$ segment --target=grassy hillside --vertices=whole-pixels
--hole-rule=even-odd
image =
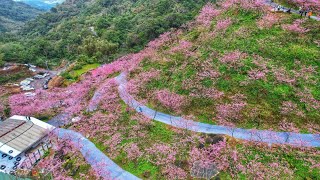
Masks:
[[[145,59],[140,65],[140,69],[131,75],[132,84],[153,74],[157,74],[153,78],[139,84],[138,90],[134,87],[133,93],[142,100],[147,100],[151,107],[174,114],[187,115],[196,120],[213,124],[234,125],[240,127],[264,129],[273,128],[279,130],[292,130],[305,132],[314,124],[320,125],[320,105],[320,82],[319,69],[320,49],[319,45],[320,35],[320,22],[305,19],[300,20],[298,15],[281,13],[273,13],[266,9],[262,13],[255,10],[248,10],[233,8],[227,10],[217,11],[212,10],[213,20],[205,25],[201,16],[188,30],[173,32],[169,40],[154,54],[149,59]]]
[[[15,2],[11,0],[1,0],[0,13],[0,32],[17,31],[20,27],[21,26],[28,21],[35,18],[37,16],[42,13],[42,11],[38,9],[32,7],[23,3],[17,2]]]
[[[169,0],[152,0],[154,1],[140,0],[136,1],[130,0],[122,0],[118,1],[108,0],[78,0],[74,1],[66,1],[61,5],[47,13],[40,16],[35,20],[27,24],[21,32],[19,40],[11,40],[10,43],[3,43],[0,53],[3,52],[5,61],[31,62],[40,65],[48,58],[53,66],[57,64],[63,59],[72,60],[77,60],[87,62],[106,62],[112,60],[119,55],[137,51],[144,47],[147,42],[155,38],[160,34],[172,28],[176,28],[190,20],[195,16],[207,0],[185,0],[181,1]],[[14,50],[19,48],[19,53]]]

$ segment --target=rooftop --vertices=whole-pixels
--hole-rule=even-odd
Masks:
[[[9,156],[15,157],[26,151],[35,145],[44,137],[48,134],[48,132],[54,129],[54,127],[37,119],[31,117],[19,116],[13,116],[8,119],[0,123],[0,153],[11,155]]]

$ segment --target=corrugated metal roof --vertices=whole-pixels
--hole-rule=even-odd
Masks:
[[[9,121],[5,123],[4,122],[0,122],[0,128],[1,126],[0,133],[0,137],[1,137],[9,132],[13,129],[14,129],[19,126],[25,123],[25,121],[18,120],[16,121]]]
[[[33,118],[33,121],[29,120],[23,120],[23,118],[18,116],[12,116],[14,117],[8,119],[1,123],[0,124],[0,151],[13,157],[17,156],[21,153],[27,150],[34,145],[40,140],[48,133],[48,129],[45,127],[41,127],[41,123],[43,122],[37,123],[33,122],[35,121]]]

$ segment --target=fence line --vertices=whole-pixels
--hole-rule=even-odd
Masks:
[[[37,151],[25,155],[26,157],[26,159],[25,159],[20,167],[22,169],[32,169],[35,164],[42,158],[46,151],[47,152],[52,146],[52,145],[51,141],[50,141],[46,143],[41,145],[41,147],[37,149]]]

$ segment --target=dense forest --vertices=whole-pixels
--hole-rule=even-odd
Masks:
[[[22,29],[18,36],[10,34],[1,35],[0,42],[2,61],[11,62],[31,63],[42,66],[45,61],[49,61],[49,65],[58,65],[61,60],[78,61],[87,63],[96,62],[107,62],[112,60],[121,55],[141,50],[148,41],[157,37],[171,28],[176,28],[190,20],[198,13],[200,9],[208,0],[185,0],[181,1],[169,0],[155,0],[151,1],[145,0],[99,0],[95,1],[91,0],[78,0],[74,1],[68,0],[67,1],[30,22]]]
[[[33,19],[41,13],[43,13],[43,11],[32,7],[23,3],[12,1],[14,0],[1,0],[0,13],[0,32],[5,32],[9,31],[16,30],[27,21]]]

